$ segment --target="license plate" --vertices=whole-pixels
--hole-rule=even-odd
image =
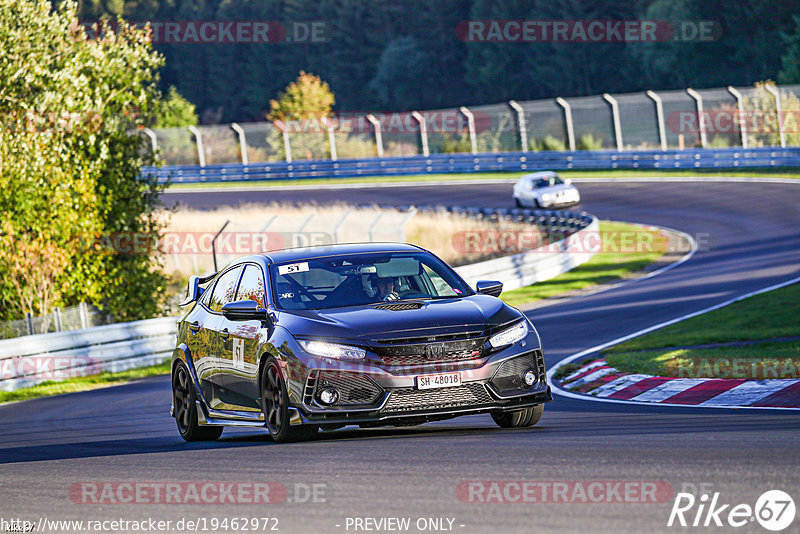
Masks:
[[[456,387],[461,385],[461,376],[460,372],[455,372],[451,373],[441,373],[416,376],[416,384],[418,389],[421,390],[441,388],[452,387]]]

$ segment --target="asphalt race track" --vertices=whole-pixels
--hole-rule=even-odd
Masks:
[[[499,430],[488,416],[473,416],[416,427],[331,432],[305,444],[274,445],[262,432],[226,430],[219,443],[185,444],[169,418],[170,384],[165,376],[128,385],[1,407],[0,480],[5,491],[0,516],[28,519],[100,519],[278,517],[280,532],[307,533],[356,532],[347,518],[409,517],[415,533],[417,518],[452,518],[452,531],[465,533],[614,532],[657,532],[709,530],[666,526],[673,503],[672,492],[660,503],[478,503],[461,501],[455,490],[463,481],[646,481],[670,483],[674,491],[701,486],[719,493],[719,503],[753,505],[764,490],[781,489],[797,497],[800,483],[800,415],[797,411],[737,410],[620,405],[555,397],[538,426],[520,431]],[[531,315],[541,335],[549,365],[582,350],[638,330],[800,275],[800,183],[578,183],[584,200],[580,208],[603,218],[668,226],[692,234],[701,248],[691,260],[658,276],[535,310]],[[466,185],[165,194],[166,202],[200,207],[247,202],[361,202],[479,206],[510,206],[511,184]],[[287,502],[269,505],[84,504],[70,499],[69,488],[83,481],[114,482],[177,481],[277,481],[287,486]],[[316,502],[304,502],[306,486],[324,484]],[[735,532],[766,532],[756,521]]]

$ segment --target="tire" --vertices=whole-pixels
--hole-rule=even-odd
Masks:
[[[222,426],[199,426],[197,415],[196,393],[187,367],[183,362],[179,362],[174,369],[172,378],[174,414],[179,433],[186,442],[205,441],[213,441],[219,438],[224,430]]]
[[[544,403],[539,405],[512,412],[491,413],[491,415],[496,424],[502,428],[519,428],[532,426],[539,422],[543,414],[544,408]]]
[[[518,208],[523,208],[523,206],[518,197],[514,197],[514,199],[515,203]]]
[[[262,368],[261,377],[261,397],[262,411],[265,421],[265,426],[273,440],[278,443],[304,441],[312,438],[317,432],[317,427],[312,425],[294,426],[289,425],[288,410],[289,406],[286,382],[275,358],[269,357]]]

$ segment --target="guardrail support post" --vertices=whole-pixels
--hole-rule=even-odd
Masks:
[[[413,118],[417,120],[420,126],[420,137],[422,146],[423,154],[426,158],[430,155],[429,148],[427,131],[427,127],[425,119],[423,115],[417,111],[412,111],[411,114]]]
[[[524,108],[519,103],[514,100],[511,100],[507,103],[516,114],[516,120],[520,139],[521,151],[525,152],[529,151],[527,133],[527,128]]]
[[[33,317],[31,313],[32,312],[26,312],[25,315],[25,322],[28,335],[33,335],[34,333],[33,322]]]
[[[281,131],[283,139],[284,144],[285,160],[288,163],[292,163],[292,155],[290,142],[288,132],[286,125],[283,121],[277,120],[273,124]]]
[[[368,114],[366,117],[368,121],[373,125],[374,131],[375,140],[377,148],[377,156],[380,158],[384,157],[384,150],[382,138],[382,134],[380,121],[372,114]]]
[[[331,160],[336,162],[337,158],[337,154],[335,137],[334,126],[332,122],[326,117],[322,117],[320,122],[325,126],[327,130],[328,138]]]
[[[144,127],[142,131],[148,136],[151,142],[151,146],[153,154],[157,153],[158,148],[157,137],[155,132],[152,129]]]
[[[198,128],[194,126],[189,126],[188,130],[194,135],[196,142],[198,156],[198,160],[200,167],[205,167],[206,162],[203,143],[202,134]]]
[[[570,151],[576,151],[576,146],[574,132],[573,121],[570,104],[562,97],[558,97],[554,100],[564,109],[564,117]]]
[[[60,307],[55,307],[53,311],[54,319],[55,331],[60,333],[63,329],[62,312]]]
[[[234,122],[235,123],[231,123],[231,127],[238,135],[239,142],[240,146],[241,162],[244,165],[248,165],[249,161],[248,160],[246,140],[246,135],[244,130],[239,124]]]
[[[685,92],[696,101],[696,107],[698,118],[698,127],[700,136],[701,148],[707,148],[707,139],[702,97],[698,92],[691,88],[687,88]]]
[[[89,321],[88,306],[84,301],[79,304],[79,314],[81,326],[82,329],[86,329],[89,328]]]
[[[780,144],[781,148],[786,148],[786,138],[784,128],[782,113],[782,103],[779,89],[773,85],[766,84],[764,87],[774,97],[777,115],[778,129],[779,130]]]
[[[646,95],[654,101],[656,108],[656,115],[660,147],[662,151],[667,151],[667,141],[665,128],[665,124],[662,100],[658,94],[651,90],[646,91]]]
[[[467,107],[463,106],[458,109],[467,119],[472,154],[477,154],[478,151],[477,146],[477,138],[475,122],[474,115]]]
[[[608,93],[604,93],[602,98],[609,103],[611,107],[613,127],[614,128],[615,140],[618,152],[624,150],[621,128],[621,124],[619,110],[618,101]]]
[[[728,86],[727,89],[730,94],[736,99],[738,112],[738,124],[740,131],[740,135],[741,143],[743,148],[748,148],[748,139],[746,129],[744,102],[742,94],[732,86]]]

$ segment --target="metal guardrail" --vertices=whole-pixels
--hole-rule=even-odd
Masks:
[[[158,364],[170,358],[175,345],[176,319],[168,317],[133,322],[99,326],[87,329],[30,336],[0,341],[0,390],[9,391],[38,384],[42,382],[94,375],[104,372],[118,372],[133,368]]]
[[[169,359],[175,346],[176,334],[176,318],[167,317],[140,321],[100,326],[82,330],[36,335],[0,341],[0,390],[10,391],[48,381],[100,374],[104,372],[118,372],[133,368],[158,364]],[[551,278],[587,261],[595,253],[584,248],[582,234],[597,231],[597,218],[585,213],[520,209],[417,206],[418,211],[444,210],[457,215],[496,221],[528,222],[550,235],[558,235],[562,239],[531,251],[455,268],[472,285],[479,279],[498,279],[504,283],[505,289],[513,289]],[[411,207],[399,207],[401,211]]]
[[[800,147],[781,148],[762,147],[749,149],[737,148],[629,151],[622,152],[609,150],[557,152],[553,151],[474,154],[439,154],[424,156],[338,160],[319,160],[241,164],[167,166],[160,168],[144,168],[142,172],[155,174],[163,183],[168,180],[174,183],[206,183],[232,181],[293,180],[348,177],[482,172],[491,171],[533,171],[549,169],[661,169],[665,170],[749,167],[800,167]]]

